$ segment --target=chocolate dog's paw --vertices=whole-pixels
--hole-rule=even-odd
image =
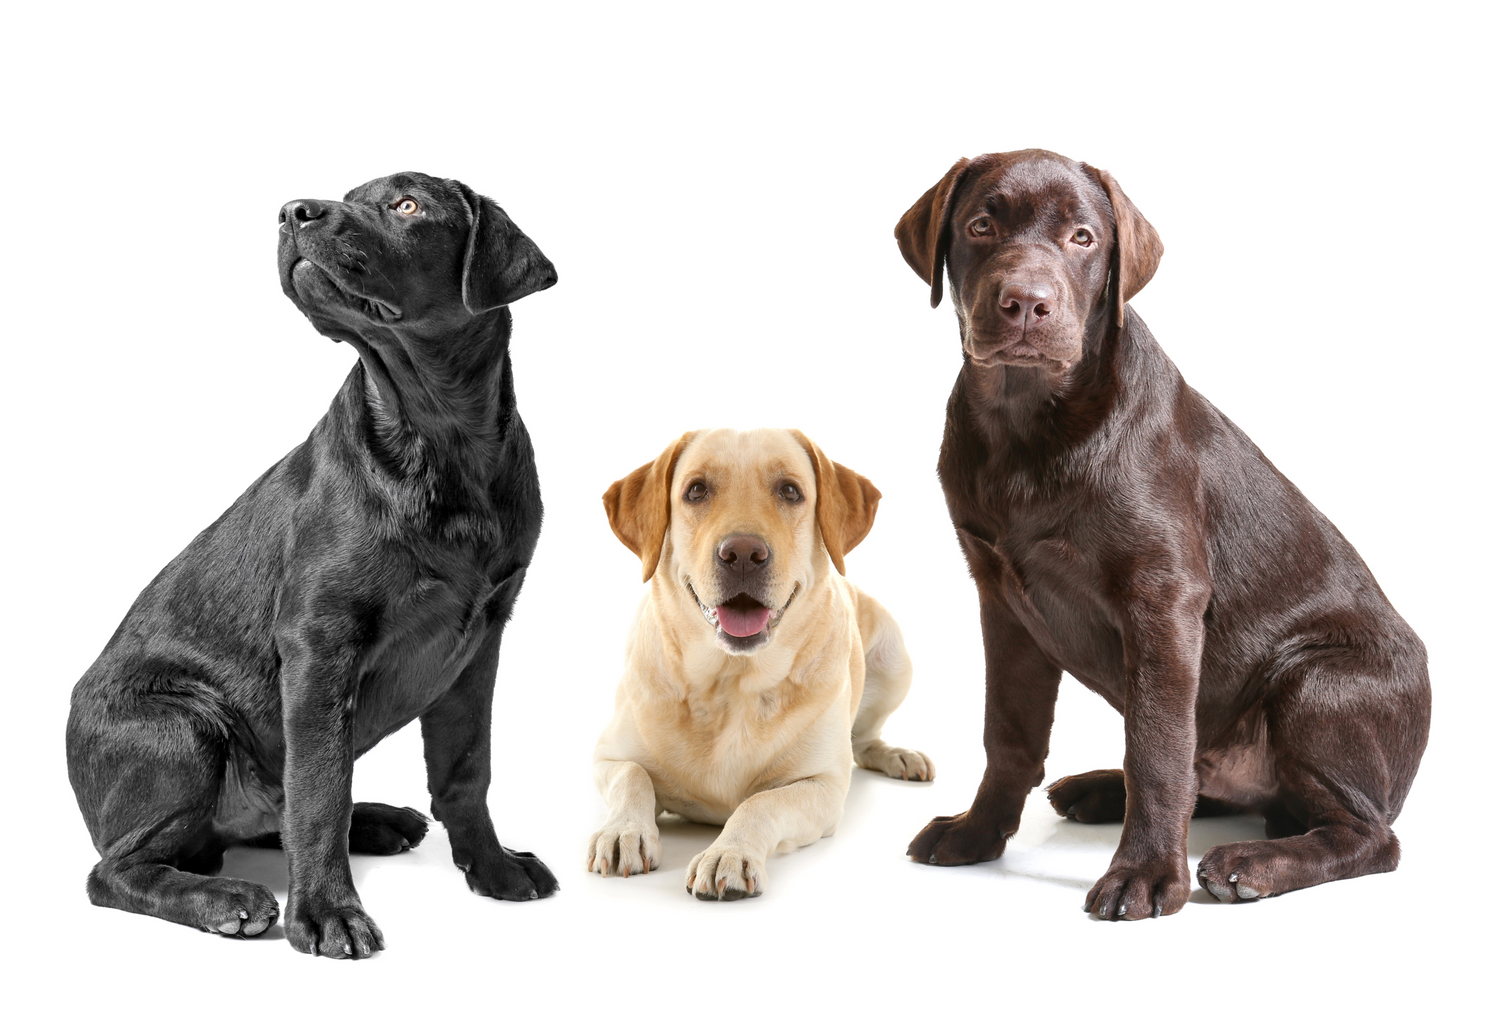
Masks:
[[[1061,778],[1047,787],[1048,799],[1055,811],[1061,816],[1084,823],[1115,823],[1124,821],[1126,793],[1123,771],[1118,769],[1095,771]]]
[[[633,874],[643,874],[658,868],[660,861],[660,841],[659,832],[655,824],[641,825],[611,823],[591,836],[588,846],[587,869],[607,877],[615,873],[626,878]]]
[[[1140,866],[1113,866],[1093,887],[1088,894],[1084,909],[1104,920],[1134,920],[1176,913],[1184,906],[1191,891],[1191,882],[1185,862],[1169,859],[1157,864],[1147,864]]]
[[[501,847],[501,856],[467,867],[460,865],[470,889],[476,894],[502,900],[523,901],[548,897],[558,890],[558,882],[546,865],[530,852],[514,851]]]
[[[358,959],[367,957],[384,948],[383,934],[358,902],[339,904],[301,900],[294,895],[289,901],[285,930],[288,942],[298,951],[338,959]]]
[[[227,878],[208,878],[198,891],[195,900],[197,907],[196,923],[201,930],[230,937],[247,938],[260,935],[278,920],[279,907],[273,894],[264,886],[247,881]]]
[[[906,852],[916,862],[947,866],[964,865],[995,860],[1003,853],[1008,836],[997,824],[981,822],[967,811],[957,816],[937,816],[913,839]]]
[[[878,740],[855,753],[855,760],[859,767],[881,772],[892,778],[913,781],[931,781],[935,779],[935,761],[919,751],[892,746]]]
[[[1253,900],[1275,895],[1268,850],[1274,852],[1274,846],[1252,841],[1217,846],[1210,849],[1200,861],[1196,877],[1201,886],[1222,902],[1236,902]]]
[[[349,834],[349,848],[351,853],[389,855],[401,852],[418,846],[428,831],[428,819],[415,809],[408,807],[401,808],[379,803],[354,803]]]
[[[766,881],[765,865],[759,857],[731,846],[715,845],[692,858],[686,876],[686,890],[697,899],[729,901],[760,896]]]

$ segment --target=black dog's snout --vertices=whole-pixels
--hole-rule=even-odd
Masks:
[[[279,217],[279,224],[286,225],[290,220],[295,226],[318,219],[324,214],[323,207],[318,201],[310,199],[299,199],[287,203],[282,207]]]
[[[1008,282],[1001,290],[999,301],[1000,314],[1009,322],[1026,327],[1040,322],[1052,312],[1056,293],[1048,286],[1040,283]]]
[[[722,566],[743,574],[752,573],[760,570],[767,564],[771,555],[768,545],[762,538],[746,535],[728,537],[719,545],[717,556]]]

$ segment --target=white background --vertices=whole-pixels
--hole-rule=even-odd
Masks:
[[[324,14],[314,6],[69,6],[7,17],[6,68],[4,511],[6,526],[4,780],[13,811],[4,874],[10,1007],[34,1021],[327,1023],[338,1016],[624,1023],[915,1020],[928,1024],[1118,1021],[1457,1023],[1493,965],[1494,537],[1495,226],[1494,25],[1476,6],[1035,4],[663,8],[358,4]],[[934,310],[891,239],[896,218],[960,156],[1037,145],[1109,168],[1165,239],[1166,259],[1135,305],[1188,380],[1240,424],[1352,541],[1429,648],[1435,697],[1431,746],[1397,830],[1406,853],[1400,871],[1229,908],[1203,895],[1160,922],[1099,924],[1080,912],[1086,887],[1106,868],[1119,828],[1063,824],[1036,797],[1002,861],[960,870],[911,865],[902,850],[932,815],[965,809],[981,772],[982,667],[976,605],[934,476],[945,399],[960,362],[952,308]],[[497,199],[560,269],[556,288],[516,303],[513,348],[521,409],[536,442],[548,520],[502,654],[495,723],[494,815],[506,843],[538,851],[562,879],[557,898],[516,906],[468,895],[439,829],[408,856],[355,859],[355,878],[389,948],[357,966],[309,959],[276,938],[240,944],[87,904],[82,881],[95,858],[66,782],[62,738],[69,691],[150,577],[315,423],[355,356],[316,334],[279,292],[273,257],[278,206],[407,168],[460,178]],[[583,872],[583,844],[603,815],[589,778],[590,747],[608,717],[639,566],[608,532],[598,495],[688,427],[797,425],[886,493],[873,534],[848,560],[850,574],[900,618],[919,671],[886,736],[936,758],[936,784],[900,784],[858,771],[839,834],[771,864],[765,897],[729,906],[694,903],[681,887],[686,862],[714,833],[694,826],[666,829],[664,868],[644,879],[602,881]],[[1120,764],[1122,724],[1104,702],[1065,680],[1048,776]],[[427,807],[416,728],[395,735],[358,765],[356,797]],[[228,869],[286,891],[280,855],[239,853]],[[1249,818],[1195,824],[1190,851],[1261,831]]]

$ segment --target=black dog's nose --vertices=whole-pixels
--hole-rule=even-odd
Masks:
[[[282,207],[279,217],[279,223],[284,225],[290,221],[294,226],[321,218],[324,210],[318,201],[310,199],[299,199],[287,203]]]
[[[765,541],[757,537],[746,535],[739,535],[726,538],[718,547],[718,558],[721,563],[736,571],[747,573],[760,570],[770,558],[770,550]]]
[[[1009,282],[1001,290],[999,301],[1000,312],[1007,321],[1026,327],[1041,321],[1051,313],[1055,297],[1053,290],[1042,283]]]

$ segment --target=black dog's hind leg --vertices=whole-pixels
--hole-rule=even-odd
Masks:
[[[415,848],[424,838],[428,830],[428,818],[409,806],[400,808],[380,803],[355,802],[352,807],[349,835],[349,852],[353,854],[374,855],[391,855]],[[283,846],[280,832],[271,832],[244,841],[247,846],[278,849]]]
[[[420,717],[434,817],[443,822],[451,840],[454,863],[465,873],[470,889],[481,895],[510,900],[528,900],[552,895],[558,883],[547,867],[531,853],[508,850],[499,843],[486,802],[491,778],[491,711],[503,618],[497,618],[481,649],[444,697]]]
[[[401,808],[374,802],[355,802],[352,809],[349,837],[349,849],[351,853],[378,855],[390,855],[413,848],[420,844],[428,830],[428,818],[410,807]]]
[[[222,866],[223,842],[215,834],[212,821],[224,765],[226,743],[158,695],[151,698],[149,709],[138,710],[118,691],[106,702],[97,702],[81,689],[76,695],[68,730],[69,771],[83,814],[102,857],[88,877],[87,892],[93,904],[149,915],[226,936],[247,937],[259,935],[276,922],[280,911],[272,891],[254,882],[211,876]]]

